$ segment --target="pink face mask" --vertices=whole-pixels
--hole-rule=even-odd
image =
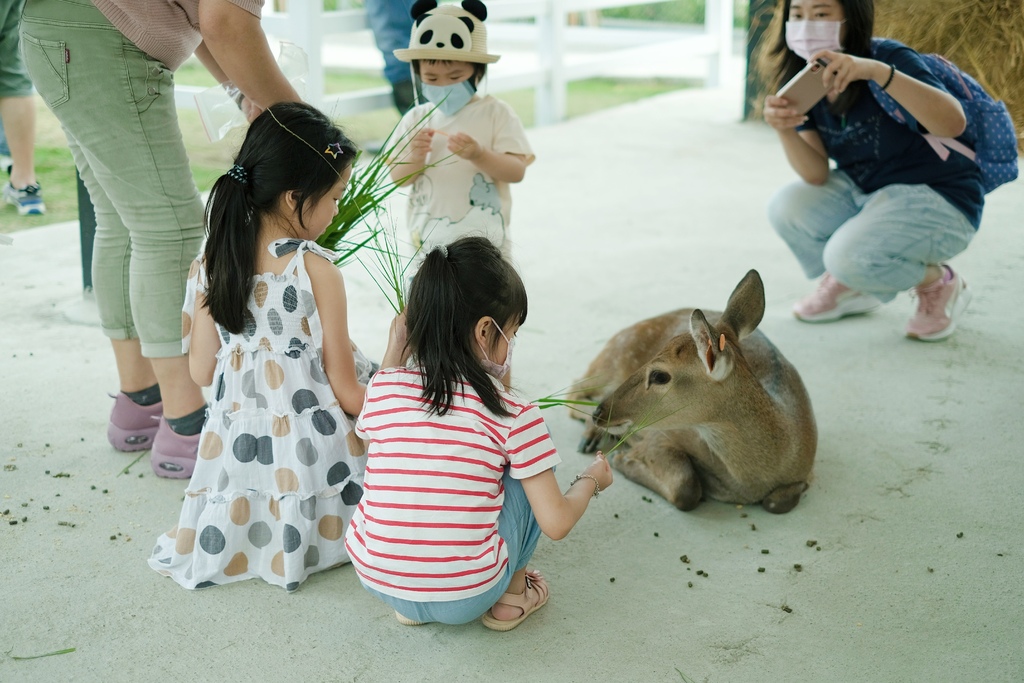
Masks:
[[[480,362],[484,369],[495,378],[500,380],[506,376],[510,368],[512,354],[515,338],[511,339],[507,338],[499,326],[492,320],[502,337],[507,343],[507,355],[504,363],[500,365],[489,359],[486,350],[481,346],[484,357]]]
[[[841,51],[842,47],[840,37],[842,21],[792,20],[786,22],[786,41],[788,48],[804,59],[809,61],[812,55],[823,50]]]

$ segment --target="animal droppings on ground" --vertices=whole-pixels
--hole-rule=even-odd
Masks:
[[[813,547],[817,545],[817,541],[815,540],[807,540],[806,542],[806,546],[809,547]]]
[[[927,572],[930,573],[934,573],[934,569],[931,567],[927,567]]]
[[[678,559],[685,564],[689,564],[691,562],[690,561],[687,555],[683,555]]]
[[[782,605],[781,608],[784,612],[788,613],[792,613],[793,610],[787,605]]]
[[[76,526],[76,524],[71,522],[63,521],[59,521],[57,526],[63,526],[73,528],[77,527]]]
[[[658,532],[654,532],[653,535],[655,537],[659,537],[659,533]]]
[[[653,499],[645,495],[642,495],[641,497],[643,501],[650,503],[654,502],[653,501]]]
[[[17,466],[13,464],[5,464],[2,469],[6,472],[14,471],[17,470]]]
[[[687,582],[688,588],[692,588],[693,587],[693,583],[691,582]]]
[[[70,478],[71,474],[70,473],[62,472],[58,472],[58,473],[51,476],[54,478]]]
[[[767,570],[763,567],[758,567],[757,569],[758,573],[763,573]]]
[[[794,570],[798,572],[802,572],[802,565],[800,564],[794,564],[793,566]]]
[[[748,514],[746,513],[741,513],[740,516],[742,518],[747,518],[748,516]]]
[[[767,549],[761,549],[761,554],[765,554],[765,555],[769,554],[769,550]]]
[[[610,582],[613,583],[615,582],[615,577],[610,577]]]
[[[750,523],[750,528],[752,531],[756,531],[756,525],[752,523],[751,525]]]
[[[958,532],[956,535],[956,536],[958,539],[963,537],[963,532]]]

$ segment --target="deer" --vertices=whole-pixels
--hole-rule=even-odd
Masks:
[[[619,436],[621,442],[610,455],[611,465],[627,478],[655,492],[682,511],[694,510],[703,498],[738,504],[760,504],[767,512],[781,514],[793,510],[808,487],[817,446],[817,430],[810,399],[798,372],[758,328],[765,311],[764,285],[757,270],[750,270],[734,289],[723,312],[686,308],[643,320],[616,333],[593,360],[569,400],[598,403],[587,423],[578,450],[589,454]]]

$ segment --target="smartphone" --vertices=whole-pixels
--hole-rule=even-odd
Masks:
[[[789,107],[804,115],[827,94],[822,78],[822,71],[829,63],[823,59],[819,59],[814,62],[810,62],[778,91],[777,97],[788,99]]]

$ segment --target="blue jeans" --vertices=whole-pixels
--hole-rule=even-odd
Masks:
[[[411,80],[410,65],[397,59],[393,54],[393,50],[408,48],[413,25],[413,21],[410,11],[415,0],[366,0],[365,7],[368,21],[374,36],[376,45],[381,52],[385,62],[384,77],[392,84]]]
[[[851,289],[870,294],[885,302],[892,300],[898,293],[914,287],[924,278],[926,266],[945,261],[966,249],[976,230],[963,213],[927,185],[891,184],[871,193],[863,193],[845,173],[833,170],[824,186],[816,186],[800,181],[781,188],[769,202],[768,215],[771,225],[788,245],[808,277],[813,279],[827,272]]]
[[[437,622],[449,624],[464,624],[479,618],[501,597],[509,585],[513,573],[526,567],[534,552],[540,535],[540,529],[520,481],[512,478],[507,469],[502,480],[505,493],[503,505],[498,517],[498,534],[503,539],[508,555],[508,563],[504,574],[496,585],[485,593],[465,599],[440,602],[414,602],[385,595],[363,583],[365,589],[407,618],[422,622]]]

